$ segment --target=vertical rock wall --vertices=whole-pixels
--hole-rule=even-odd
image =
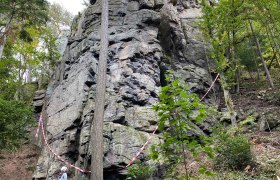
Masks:
[[[105,179],[122,179],[125,172],[120,166],[126,165],[147,139],[157,124],[156,113],[150,108],[158,101],[158,97],[161,86],[166,84],[164,77],[167,69],[176,69],[193,91],[202,94],[206,91],[212,81],[207,70],[204,49],[195,21],[200,15],[200,11],[198,3],[192,0],[169,3],[165,0],[109,0],[109,57],[108,61],[105,116],[104,139],[105,145],[104,158]],[[72,31],[62,61],[58,67],[52,82],[48,88],[43,114],[46,126],[46,130],[49,142],[53,150],[73,164],[86,169],[90,168],[90,154],[95,145],[90,145],[90,128],[94,113],[97,65],[99,56],[100,40],[99,32],[101,15],[101,0],[91,1],[92,5],[87,8],[73,24]],[[36,179],[57,179],[58,172],[63,163],[57,160],[53,155],[49,154],[47,149],[43,148],[34,177]],[[70,168],[70,176],[74,179],[88,179],[88,176]],[[156,136],[151,143],[156,143],[160,141]],[[144,153],[139,159],[146,160]]]

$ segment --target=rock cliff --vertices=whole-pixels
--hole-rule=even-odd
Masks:
[[[207,64],[203,42],[195,21],[200,17],[200,9],[196,0],[179,1],[170,3],[165,0],[110,0],[109,5],[109,57],[108,61],[105,116],[104,139],[105,144],[104,157],[104,163],[105,179],[122,179],[125,172],[120,166],[126,165],[147,139],[149,135],[157,125],[157,115],[151,108],[158,100],[160,88],[166,84],[165,77],[166,70],[173,69],[177,71],[193,92],[204,94],[211,83],[211,77],[207,70]],[[92,1],[90,6],[74,20],[70,37],[62,61],[59,65],[47,90],[43,111],[43,116],[49,143],[53,150],[70,162],[82,168],[89,169],[91,149],[95,146],[90,144],[90,128],[94,113],[95,101],[96,75],[99,56],[100,40],[99,32],[101,15],[101,0]],[[57,174],[63,163],[58,160],[43,147],[33,179],[57,179]],[[90,177],[70,168],[71,179],[87,179]],[[151,143],[157,143],[160,139],[156,136]],[[140,159],[147,160],[146,154],[141,154]],[[207,98],[211,102],[211,97]]]

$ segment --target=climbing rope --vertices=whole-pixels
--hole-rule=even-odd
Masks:
[[[212,83],[208,90],[205,94],[200,100],[201,101],[205,98],[213,87],[215,83],[220,75],[219,72],[216,77]]]
[[[154,136],[156,131],[157,131],[158,127],[156,127],[153,132],[150,136],[146,142],[136,154],[133,158],[126,167],[125,165],[125,169],[126,168],[130,166],[134,163],[134,161],[138,159],[139,155],[142,153],[149,143]]]
[[[76,169],[80,171],[81,172],[86,173],[90,173],[90,171],[86,170],[83,169],[76,166],[72,164],[66,160],[64,159],[52,150],[52,149],[48,143],[47,138],[45,134],[44,127],[43,119],[42,118],[42,113],[40,116],[39,123],[38,127],[41,127],[43,137],[45,145],[47,146],[47,148],[49,151],[50,152],[58,159],[63,162],[67,165]]]
[[[56,158],[63,162],[67,165],[78,170],[79,171],[83,173],[91,173],[91,171],[90,170],[86,170],[76,166],[64,159],[56,153],[53,150],[50,146],[47,140],[47,138],[44,129],[44,124],[42,116],[42,114],[41,113],[38,123],[38,129],[37,129],[35,137],[37,138],[38,137],[40,126],[41,128],[42,133],[44,141],[44,142],[49,152],[53,154]],[[147,141],[146,142],[135,155],[131,161],[125,166],[122,167],[125,168],[126,168],[130,166],[134,163],[134,161],[138,159],[139,155],[144,151],[150,142],[153,138],[155,134],[158,129],[158,127],[156,127],[153,132],[149,137]],[[211,85],[208,90],[205,94],[200,100],[201,101],[204,99],[213,87],[219,76],[219,74],[218,73],[215,79]]]

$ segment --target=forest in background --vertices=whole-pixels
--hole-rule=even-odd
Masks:
[[[22,142],[22,137],[26,133],[26,128],[31,126],[35,121],[31,106],[35,91],[39,89],[46,89],[57,62],[59,62],[63,52],[63,43],[62,39],[67,37],[70,31],[73,15],[58,4],[50,4],[45,0],[32,0],[28,1],[22,0],[4,0],[0,2],[0,120],[0,148],[9,149],[16,149]]]

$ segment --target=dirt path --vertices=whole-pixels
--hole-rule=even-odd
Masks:
[[[4,152],[0,152],[0,179],[3,180],[31,180],[32,178],[32,174],[36,167],[37,160],[40,152],[39,148],[37,146],[29,144],[26,144],[16,152],[14,153]]]

